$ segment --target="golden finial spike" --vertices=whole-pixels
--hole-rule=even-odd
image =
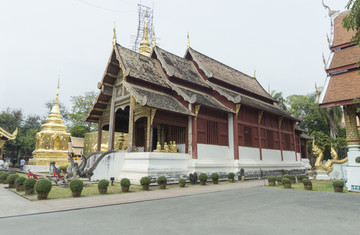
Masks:
[[[57,92],[55,101],[55,105],[58,105],[59,103],[59,97],[58,99],[59,95],[59,91],[60,85],[59,87],[60,81],[60,72],[58,78]]]
[[[315,83],[315,89],[316,99],[316,103],[319,103],[319,94],[320,96],[319,92],[316,82]]]
[[[323,53],[322,52],[322,57],[324,65],[324,69],[326,73],[327,68],[327,64]]]
[[[152,48],[155,48],[156,46],[155,30],[153,26],[153,29],[152,42]]]
[[[189,33],[188,31],[187,33],[187,49],[191,48],[190,47]]]
[[[146,9],[145,19],[145,23],[144,27],[143,36],[142,41],[141,39],[139,50],[140,54],[148,56],[150,56],[150,46],[148,34],[148,14]]]
[[[117,42],[116,32],[115,23],[114,21],[113,35],[113,39],[112,42],[113,46],[115,46]]]
[[[268,93],[271,94],[270,84],[268,82]]]
[[[254,77],[256,80],[256,67],[254,67]]]

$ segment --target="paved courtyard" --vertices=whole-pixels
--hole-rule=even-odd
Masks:
[[[10,192],[4,188],[0,188],[1,209],[8,208],[4,201],[8,197],[7,202],[12,204],[13,210],[8,212],[1,210],[2,216],[0,220],[1,234],[21,234],[25,233],[36,234],[46,228],[48,234],[110,234],[114,233],[123,234],[340,234],[359,234],[359,222],[360,194],[348,194],[287,190],[262,187],[264,181],[249,181],[244,183],[182,189],[178,189],[133,193],[95,197],[54,200],[31,202]]]

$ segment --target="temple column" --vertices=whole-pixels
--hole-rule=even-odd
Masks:
[[[281,128],[283,117],[280,117],[278,120],[278,125],[279,141],[279,146],[281,154],[281,161],[283,161],[283,152],[282,141]]]
[[[228,116],[228,143],[229,149],[233,151],[234,153],[234,121],[233,114],[229,113]]]
[[[134,142],[134,116],[135,102],[135,98],[132,96],[130,96],[130,103],[129,116],[129,120],[128,137],[128,147],[127,151],[129,152],[133,152]]]
[[[188,135],[187,133],[188,140],[187,149],[187,153],[192,156],[192,123],[193,117],[189,116],[188,119]]]
[[[197,117],[201,106],[200,105],[196,105],[194,108],[194,111],[195,115],[196,116],[192,117],[192,157],[193,159],[197,159],[198,158],[197,151]]]
[[[294,145],[295,159],[297,162],[297,158],[296,145],[296,132],[295,134],[296,123],[297,122],[293,121],[293,141]]]
[[[146,150],[147,152],[151,152],[152,151],[153,139],[153,122],[156,111],[156,109],[151,109],[150,108],[149,113],[147,120],[147,139],[146,143],[147,145]]]
[[[360,145],[358,130],[357,126],[356,113],[356,106],[354,105],[346,105],[348,106],[344,106],[344,116],[345,120],[346,130],[347,141],[348,145]]]
[[[262,160],[262,153],[261,140],[262,142],[261,137],[260,126],[261,120],[263,113],[263,111],[259,111],[258,116],[258,140],[259,142],[258,147],[259,145],[260,160]]]
[[[109,128],[108,145],[108,150],[114,150],[114,141],[115,123],[115,105],[116,89],[111,89],[113,90],[112,95],[111,103],[110,108]]]
[[[97,151],[101,151],[102,135],[102,120],[103,119],[99,118],[98,126],[98,130],[97,145]]]
[[[233,135],[234,151],[234,158],[235,160],[239,160],[239,152],[238,135],[238,128],[237,115],[235,114],[233,114]],[[231,135],[231,133],[228,134]]]

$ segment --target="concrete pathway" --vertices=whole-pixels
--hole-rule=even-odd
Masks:
[[[0,184],[0,219],[8,217],[17,216],[64,211],[98,207],[131,203],[169,198],[180,197],[208,193],[225,191],[229,190],[245,188],[259,187],[264,185],[264,180],[253,180],[249,181],[216,185],[209,184],[205,186],[159,190],[139,192],[116,194],[103,195],[87,197],[56,199],[37,201],[31,201],[5,188],[7,185]]]

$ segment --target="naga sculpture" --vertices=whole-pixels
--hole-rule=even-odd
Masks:
[[[51,161],[50,163],[49,170],[49,175],[52,175],[50,176],[54,175],[54,172],[58,174],[62,173],[61,172],[61,169],[56,167],[55,165],[55,161]]]
[[[336,151],[333,146],[332,144],[331,147],[331,155],[332,159],[326,160],[328,161],[324,164],[322,164],[323,159],[324,155],[322,150],[316,145],[315,144],[315,139],[314,137],[312,145],[313,149],[313,153],[316,158],[315,167],[317,170],[321,170],[329,172],[332,172],[333,168],[332,165],[335,164],[342,164],[348,161],[348,157],[345,158],[341,160],[338,160],[338,155]]]

